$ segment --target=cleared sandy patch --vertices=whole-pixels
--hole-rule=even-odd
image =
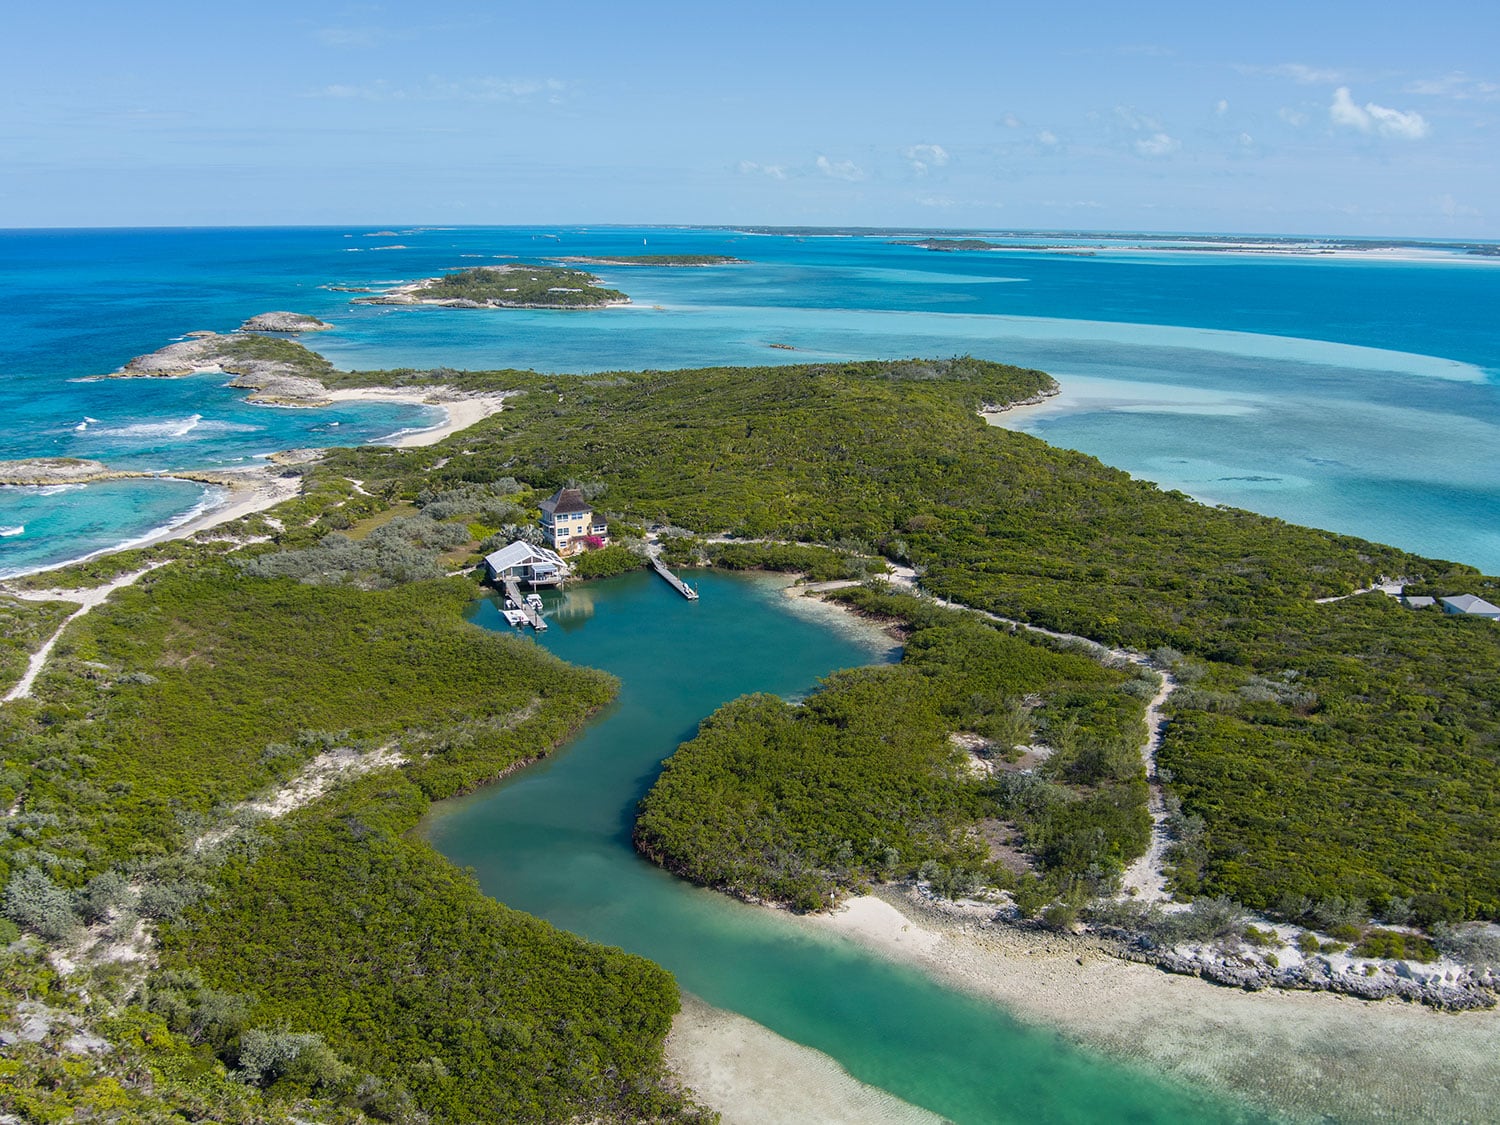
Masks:
[[[938,1125],[944,1119],[853,1078],[833,1058],[782,1037],[743,1016],[710,1006],[686,993],[666,1045],[666,1060],[673,1073],[692,1090],[700,1102],[720,1112],[724,1125],[817,1125],[821,1123],[886,1123],[906,1125]]]
[[[291,779],[258,798],[238,805],[228,813],[230,818],[275,819],[313,803],[337,784],[379,769],[403,765],[406,759],[392,747],[382,747],[365,753],[351,748],[339,748],[325,752],[313,758]],[[237,831],[239,824],[232,822],[204,834],[193,842],[193,850],[200,851],[223,842]]]

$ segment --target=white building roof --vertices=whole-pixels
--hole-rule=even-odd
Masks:
[[[1436,598],[1429,596],[1408,596],[1403,599],[1408,607],[1413,608],[1422,608],[1432,606],[1436,604]]]
[[[1440,600],[1447,606],[1461,613],[1492,617],[1500,617],[1500,608],[1474,595],[1467,594],[1445,597]]]
[[[558,554],[546,548],[533,545],[524,541],[516,541],[487,556],[484,561],[491,571],[496,573],[519,566],[549,566],[562,570],[567,569],[567,565]]]

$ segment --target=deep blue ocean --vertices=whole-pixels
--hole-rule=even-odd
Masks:
[[[280,448],[375,441],[434,421],[432,409],[378,404],[310,410],[249,406],[218,377],[90,381],[195,329],[231,330],[248,316],[277,308],[314,314],[336,327],[305,341],[342,368],[524,368],[568,372],[966,353],[1048,370],[1065,392],[1049,406],[1008,416],[1007,423],[1202,499],[1352,533],[1500,572],[1500,261],[1438,253],[1405,260],[1372,254],[1304,257],[1163,249],[1121,238],[1086,253],[1060,251],[1102,239],[1053,239],[1059,249],[946,253],[894,244],[899,234],[826,235],[701,229],[392,228],[0,231],[0,459],[73,455],[131,469],[237,468]],[[337,287],[383,286],[466,266],[559,255],[720,252],[746,263],[698,270],[601,265],[594,272],[634,298],[632,307],[581,311],[472,311],[354,305]],[[0,576],[46,566],[137,538],[218,501],[218,491],[177,481],[135,481],[56,490],[0,487]]]

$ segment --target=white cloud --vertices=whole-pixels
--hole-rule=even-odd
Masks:
[[[947,164],[951,158],[948,153],[941,145],[929,144],[921,144],[908,149],[906,154],[909,159],[925,161],[935,166],[942,166]]]
[[[1164,128],[1163,124],[1158,120],[1152,117],[1139,114],[1131,108],[1126,106],[1117,106],[1114,111],[1116,117],[1131,129],[1138,131],[1161,132]]]
[[[955,206],[957,201],[946,196],[920,196],[915,201],[921,206],[928,207],[945,208]]]
[[[1345,87],[1339,87],[1335,92],[1333,103],[1330,107],[1330,117],[1334,124],[1348,126],[1367,132],[1371,130],[1372,124],[1369,114],[1353,102],[1349,89]]]
[[[743,160],[739,162],[738,169],[742,175],[748,175],[761,174],[776,180],[783,180],[787,178],[784,166],[774,164],[764,165],[751,161]]]
[[[549,101],[558,102],[567,88],[565,83],[555,79],[525,79],[484,77],[457,81],[445,81],[430,77],[424,84],[406,87],[395,86],[382,79],[361,85],[336,84],[323,87],[313,93],[317,97],[379,101],[488,102],[528,101],[539,95],[546,95]]]
[[[1270,66],[1237,65],[1235,69],[1241,74],[1279,77],[1289,79],[1300,84],[1334,84],[1344,80],[1342,72],[1329,68],[1318,68],[1299,63],[1286,63]]]
[[[1135,141],[1135,148],[1138,153],[1144,156],[1156,157],[1168,155],[1180,148],[1180,142],[1163,132],[1156,132],[1150,136]]]
[[[1439,78],[1413,81],[1404,88],[1407,93],[1429,96],[1445,97],[1460,101],[1469,100],[1491,101],[1500,99],[1500,84],[1469,78],[1464,72],[1454,72]]]
[[[1437,202],[1440,213],[1447,218],[1477,218],[1482,217],[1482,213],[1476,208],[1458,203],[1454,196],[1450,193],[1446,193],[1438,198]]]
[[[1049,147],[1054,147],[1059,144],[1059,140],[1056,135],[1049,130],[1043,129],[1037,135],[1037,140],[1042,144]]]
[[[1005,127],[1013,129],[1022,127],[1024,123],[1013,113],[1007,112],[1000,121]]]
[[[1249,133],[1241,132],[1237,138],[1240,145],[1248,148],[1254,144],[1254,139]]]
[[[1219,116],[1223,116],[1229,111],[1229,102],[1225,99],[1220,99],[1215,106],[1215,113]]]
[[[1308,119],[1307,115],[1303,112],[1286,107],[1283,107],[1278,110],[1278,116],[1289,125],[1299,128],[1307,123]]]
[[[1336,90],[1330,108],[1330,119],[1335,125],[1353,128],[1359,131],[1400,139],[1414,140],[1426,137],[1430,131],[1429,123],[1416,111],[1401,111],[1370,102],[1361,107],[1354,102],[1348,87],[1342,86]]]
[[[947,151],[941,146],[933,144],[920,144],[909,148],[904,152],[913,170],[918,176],[925,176],[931,166],[942,167],[949,162],[950,157]]]
[[[850,160],[832,162],[824,155],[818,155],[816,162],[817,167],[828,177],[857,183],[865,178],[865,172]]]

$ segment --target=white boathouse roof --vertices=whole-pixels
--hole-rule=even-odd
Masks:
[[[484,561],[491,572],[495,574],[518,567],[537,567],[566,570],[568,564],[554,551],[522,541],[516,541],[486,556]]]

